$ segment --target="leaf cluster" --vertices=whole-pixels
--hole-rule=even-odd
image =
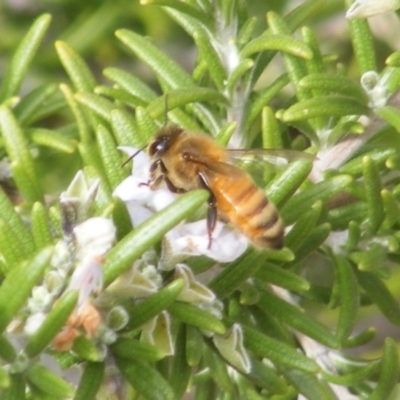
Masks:
[[[44,83],[17,100],[21,84],[51,22],[47,13],[36,20],[16,50],[0,88],[0,113],[1,149],[8,158],[19,204],[16,208],[5,191],[0,191],[0,266],[4,278],[0,288],[0,359],[0,386],[3,399],[54,398],[94,399],[102,384],[110,357],[128,384],[132,398],[179,399],[191,388],[197,399],[294,399],[300,394],[311,400],[339,399],[341,393],[356,398],[387,399],[397,386],[399,365],[395,340],[386,336],[377,359],[353,358],[347,352],[370,343],[377,333],[374,326],[360,331],[358,324],[365,311],[374,308],[393,326],[400,326],[400,308],[396,297],[398,290],[388,280],[399,275],[400,246],[399,221],[400,182],[398,144],[400,113],[390,102],[378,106],[373,92],[352,78],[322,53],[317,36],[305,25],[327,5],[324,0],[305,1],[287,15],[267,12],[268,28],[258,33],[256,18],[250,15],[245,0],[209,1],[146,0],[147,5],[159,5],[193,40],[198,51],[193,71],[188,72],[147,37],[127,29],[118,30],[115,37],[131,56],[151,68],[162,94],[129,71],[113,66],[102,71],[109,84],[100,83],[78,51],[62,39],[55,44],[58,57],[70,80],[69,84]],[[123,144],[142,148],[164,123],[167,103],[168,120],[192,131],[206,131],[224,145],[306,150],[316,156],[314,162],[299,159],[274,175],[265,187],[266,194],[277,206],[288,229],[284,250],[263,252],[251,250],[216,273],[207,285],[223,303],[222,319],[203,308],[177,300],[184,283],[165,272],[163,288],[140,302],[116,299],[128,311],[129,321],[108,349],[106,359],[92,340],[82,337],[74,345],[74,356],[67,352],[57,356],[61,365],[85,362],[83,374],[76,390],[38,361],[37,356],[45,352],[77,303],[76,292],[62,297],[48,315],[41,329],[26,341],[22,358],[4,332],[13,317],[25,307],[33,287],[41,281],[52,254],[51,246],[62,235],[62,216],[56,202],[47,202],[49,192],[32,149],[63,153],[82,166],[87,180],[100,179],[100,188],[92,214],[112,218],[118,230],[118,242],[107,255],[103,268],[105,285],[109,285],[159,242],[165,233],[199,208],[208,199],[205,191],[189,192],[133,230],[124,204],[112,196],[113,190],[129,173],[116,146]],[[359,74],[376,71],[376,85],[384,84],[386,98],[399,91],[399,53],[393,53],[386,59],[386,67],[379,73],[368,21],[355,19],[348,24]],[[142,325],[166,311],[171,319],[176,354],[167,358],[160,349],[139,340]],[[245,373],[226,357],[210,337],[227,335],[239,323],[251,369]],[[204,258],[187,260],[195,275],[208,270],[215,264]],[[285,69],[262,86],[263,76],[273,65],[279,53]],[[58,128],[38,127],[45,118],[62,114],[68,123]],[[380,127],[360,123],[360,116],[380,117]]]

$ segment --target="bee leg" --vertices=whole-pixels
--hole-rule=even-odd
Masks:
[[[203,187],[209,191],[209,197],[207,201],[208,205],[207,216],[207,229],[209,240],[208,249],[211,249],[212,241],[212,234],[215,228],[218,216],[216,199],[214,193],[212,192],[207,179],[201,172],[198,173],[200,180],[200,182]]]
[[[177,187],[173,185],[173,184],[167,176],[164,176],[163,178],[169,191],[171,191],[173,193],[177,193],[182,194],[180,193],[185,193],[185,190]]]
[[[216,225],[217,219],[217,215],[216,200],[214,194],[210,191],[210,196],[207,202],[208,203],[207,218],[207,228],[209,240],[208,247],[208,249],[211,249],[212,241],[212,233],[214,230]]]

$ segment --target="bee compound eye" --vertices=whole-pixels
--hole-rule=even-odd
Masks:
[[[169,139],[168,137],[160,137],[151,144],[149,150],[149,155],[152,156],[157,153],[160,154],[164,153],[167,150]]]

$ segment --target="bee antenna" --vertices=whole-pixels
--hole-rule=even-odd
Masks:
[[[164,118],[163,130],[165,128],[166,128],[168,117],[168,103],[169,97],[168,93],[166,93],[164,98],[165,100]]]
[[[123,167],[130,161],[138,154],[142,151],[148,146],[146,144],[144,147],[138,150],[126,160],[125,160],[121,166],[121,168]]]

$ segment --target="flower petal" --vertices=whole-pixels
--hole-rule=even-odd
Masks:
[[[240,371],[246,374],[250,372],[251,368],[251,364],[250,359],[246,350],[243,343],[243,335],[241,327],[239,324],[234,324],[230,330],[226,335],[214,335],[213,341],[220,353],[228,362]]]
[[[145,342],[153,345],[163,352],[165,356],[172,355],[174,354],[174,350],[173,341],[171,333],[171,326],[169,314],[165,311],[164,311],[158,315],[147,323],[143,325],[143,329],[141,338]]]
[[[246,237],[237,231],[228,228],[225,224],[218,222],[213,233],[211,246],[209,246],[209,239],[207,229],[207,224],[206,220],[201,220],[196,222],[179,225],[167,233],[165,237],[169,245],[172,252],[176,254],[197,255],[204,255],[219,262],[230,262],[236,259],[244,253],[248,245],[248,241]]]
[[[184,286],[177,299],[181,301],[193,303],[209,303],[215,300],[216,297],[214,293],[204,285],[197,281],[191,269],[183,264],[177,264],[175,271],[175,277],[179,278],[183,278],[184,282]]]
[[[77,245],[80,259],[90,256],[96,257],[105,255],[112,245],[116,237],[116,229],[112,221],[106,218],[100,217],[95,217],[89,219],[75,227],[73,230],[73,234]]]
[[[400,6],[400,0],[383,0],[379,1],[373,0],[356,0],[349,8],[346,13],[346,18],[350,19],[359,18],[365,18],[379,14],[397,10]]]

